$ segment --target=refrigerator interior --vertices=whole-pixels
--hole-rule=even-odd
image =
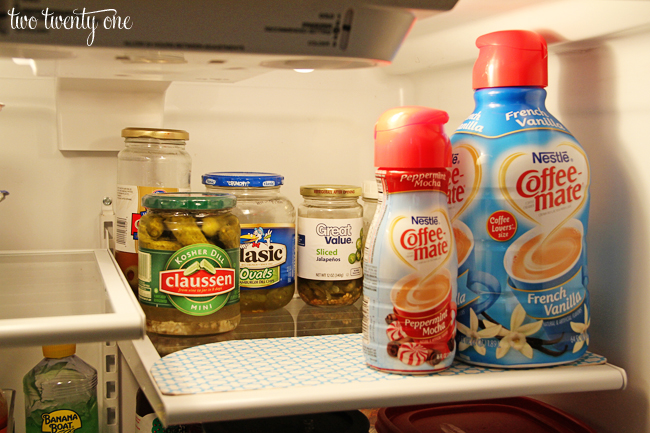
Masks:
[[[101,248],[102,199],[115,196],[117,151],[60,150],[85,147],[85,137],[96,139],[96,132],[114,124],[114,137],[119,137],[121,128],[131,126],[161,126],[190,132],[187,148],[193,159],[192,190],[203,190],[200,175],[210,171],[271,171],[285,175],[284,194],[296,205],[300,204],[299,185],[314,183],[360,184],[373,176],[373,125],[381,113],[398,105],[422,105],[446,110],[451,118],[445,129],[450,134],[473,110],[471,70],[477,52],[473,40],[490,31],[518,28],[541,31],[549,42],[549,79],[547,107],[583,145],[590,159],[592,177],[590,222],[588,241],[592,314],[590,351],[600,354],[629,374],[626,390],[536,395],[587,422],[599,432],[650,432],[650,378],[646,365],[650,343],[641,337],[649,316],[644,313],[650,294],[645,288],[650,277],[646,251],[650,239],[648,199],[650,172],[644,168],[649,156],[642,128],[650,118],[650,56],[650,3],[642,1],[557,1],[461,0],[452,11],[417,22],[390,67],[345,70],[317,70],[308,74],[276,69],[232,84],[181,81],[140,83],[133,79],[85,81],[83,86],[51,76],[35,76],[33,62],[0,58],[0,101],[6,105],[0,112],[0,188],[11,193],[0,205],[0,250],[57,250]],[[40,347],[0,348],[0,385],[17,390],[16,433],[24,433],[21,377],[41,359]],[[81,343],[78,354],[102,372],[104,349],[100,343]],[[125,433],[131,431],[132,408],[126,390],[135,392],[133,380],[126,373],[122,419]],[[133,124],[147,118],[157,125]],[[75,131],[62,130],[64,124]]]

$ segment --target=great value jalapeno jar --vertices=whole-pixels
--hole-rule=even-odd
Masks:
[[[298,208],[298,246],[297,250],[298,268],[298,294],[308,304],[316,306],[339,306],[352,304],[360,298],[362,292],[363,278],[362,264],[363,210],[358,201],[361,191],[361,187],[346,185],[307,185],[299,188],[304,201]]]
[[[145,195],[141,201],[147,212],[139,221],[139,276],[138,297],[146,317],[147,331],[159,334],[182,335],[201,335],[223,333],[234,329],[240,321],[239,294],[239,246],[240,228],[238,219],[231,211],[236,203],[235,195],[225,194],[188,192],[184,193],[160,193]]]
[[[281,194],[280,189],[285,177],[274,173],[250,172],[213,172],[202,175],[202,181],[209,192],[231,193],[237,197],[237,205],[232,211],[239,219],[241,225],[240,258],[240,306],[242,313],[256,313],[280,309],[290,302],[295,292],[295,209],[291,202]]]

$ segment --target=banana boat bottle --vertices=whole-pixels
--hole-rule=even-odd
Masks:
[[[384,113],[375,125],[375,160],[378,191],[378,205],[370,226],[364,252],[363,350],[367,365],[382,371],[403,374],[426,374],[446,369],[451,365],[455,352],[457,267],[456,252],[447,201],[451,145],[442,128],[449,118],[446,112],[423,107],[411,106],[391,109]]]
[[[502,31],[481,36],[476,43],[480,51],[473,72],[476,108],[451,138],[453,153],[450,174],[449,205],[458,251],[458,314],[457,357],[472,364],[513,368],[545,366],[573,362],[584,354],[588,347],[590,318],[586,251],[590,174],[588,159],[581,146],[566,128],[545,107],[547,79],[547,48],[545,40],[537,33],[526,31]]]

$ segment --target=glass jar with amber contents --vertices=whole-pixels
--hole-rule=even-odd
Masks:
[[[307,303],[316,306],[339,306],[353,304],[361,296],[363,281],[362,262],[363,210],[358,201],[361,191],[361,187],[345,185],[308,185],[299,188],[304,201],[298,208],[298,245],[297,254],[298,264],[297,275],[299,296]]]
[[[202,193],[160,193],[143,196],[142,203],[148,212],[139,220],[139,275],[138,297],[146,317],[147,331],[160,334],[181,335],[201,335],[222,333],[234,329],[240,321],[239,296],[239,249],[240,227],[238,219],[231,212],[237,201],[232,194]]]

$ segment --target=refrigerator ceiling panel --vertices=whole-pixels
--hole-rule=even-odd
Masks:
[[[38,63],[56,63],[38,68],[38,75],[66,77],[120,78],[158,80],[176,80],[233,82],[262,73],[270,68],[295,69],[342,69],[386,65],[391,61],[416,19],[451,9],[458,0],[289,0],[261,2],[256,0],[179,2],[171,0],[155,2],[156,14],[151,13],[152,2],[113,1],[108,5],[100,0],[84,1],[19,0],[10,8],[7,1],[0,17],[0,57],[31,58]]]

